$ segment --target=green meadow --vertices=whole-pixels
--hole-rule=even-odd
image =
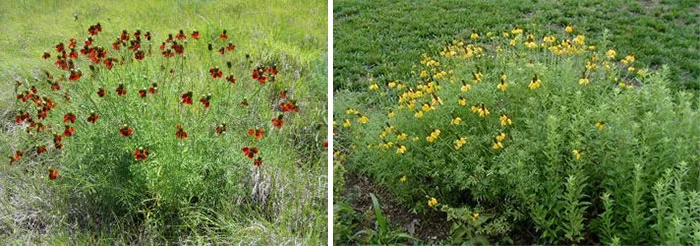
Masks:
[[[3,159],[0,169],[0,241],[10,244],[304,244],[317,245],[327,243],[327,209],[326,105],[327,75],[327,1],[5,1],[0,4],[0,47],[0,82],[0,149]],[[98,22],[102,30],[91,35],[88,30],[95,27]],[[56,46],[63,42],[66,58]]]

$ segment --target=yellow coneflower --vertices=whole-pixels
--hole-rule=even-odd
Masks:
[[[424,114],[423,111],[419,111],[421,110],[417,111],[414,115],[415,118],[422,118]]]
[[[628,72],[634,72],[636,69],[633,67],[629,67],[628,70]]]
[[[343,127],[348,128],[352,126],[352,125],[349,119],[344,119]]]
[[[436,129],[432,131],[429,136],[426,137],[426,140],[431,143],[435,141],[440,135],[441,131],[438,129]]]
[[[352,108],[348,108],[346,111],[346,114],[351,115],[359,114],[359,111]]]
[[[479,38],[479,34],[475,32],[473,32],[470,36],[471,39],[474,40],[475,40]]]
[[[578,35],[573,39],[574,43],[580,46],[586,45],[585,44],[585,36],[583,35]]]
[[[427,201],[429,207],[431,208],[435,207],[438,203],[437,199],[433,197],[429,199],[428,202]]]
[[[536,89],[540,87],[541,87],[541,82],[538,77],[537,74],[535,74],[531,82],[529,83],[528,88],[532,90]]]
[[[500,133],[495,137],[496,141],[501,142],[504,140],[505,140],[506,136],[506,134],[502,132],[498,132]]]
[[[581,158],[581,152],[578,150],[574,149],[573,151],[572,149],[572,154],[573,154],[576,160],[580,160]]]
[[[583,86],[589,85],[589,79],[588,79],[584,77],[584,78],[579,79],[579,84],[581,85],[585,85]]]
[[[388,85],[389,88],[395,88],[397,85],[397,83],[393,81],[391,82],[389,82]]]
[[[521,34],[523,33],[523,29],[517,27],[513,29],[512,29],[511,33],[514,34]]]
[[[605,122],[601,121],[599,121],[595,123],[595,125],[598,129],[599,130],[603,130],[605,126]]]
[[[498,141],[494,141],[494,143],[492,147],[492,148],[498,150],[496,149],[500,149],[504,147],[502,143],[503,142]]]
[[[369,86],[369,90],[375,90],[379,89],[379,88],[378,84],[375,83]]]
[[[501,79],[501,82],[497,85],[497,89],[503,92],[505,92],[506,91],[508,87],[508,83],[503,79]]]
[[[365,124],[369,122],[369,118],[368,117],[364,115],[360,115],[360,116],[357,120],[357,122],[361,124]]]
[[[387,116],[389,117],[387,118],[392,118],[396,116],[396,112],[395,112],[392,110],[390,110],[390,111]]]
[[[546,36],[543,38],[543,42],[547,44],[551,44],[555,42],[556,42],[556,38],[552,36]]]
[[[397,145],[397,149],[396,153],[399,154],[404,154],[408,151],[407,150],[406,146],[402,145]]]
[[[406,140],[408,136],[406,133],[401,133],[397,135],[396,138],[398,140]]]
[[[499,118],[501,126],[503,126],[512,125],[512,121],[510,117],[509,118],[507,114],[502,114]]]
[[[574,30],[573,26],[569,25],[567,25],[565,29],[566,32],[568,33],[572,33]]]
[[[428,112],[434,109],[430,104],[426,103],[424,103],[421,109],[424,112]]]
[[[606,53],[606,57],[610,59],[615,59],[616,55],[617,55],[616,51],[612,49],[609,49]]]
[[[404,175],[399,179],[402,183],[405,183],[407,181],[407,177],[408,176]]]
[[[473,213],[472,215],[472,219],[474,223],[476,223],[480,216],[480,214],[478,213]]]
[[[460,96],[458,103],[459,105],[464,106],[467,104],[466,99],[467,98],[461,97]]]
[[[451,122],[452,125],[459,125],[461,123],[462,119],[460,117],[456,117],[452,119]]]
[[[413,136],[412,141],[416,142],[414,141],[418,141],[421,139],[418,137],[414,137]]]
[[[505,80],[509,77],[503,72],[501,72],[499,77],[501,80]]]
[[[455,150],[459,150],[465,143],[466,145],[466,137],[462,137],[460,138],[455,140],[454,142]]]
[[[471,86],[468,84],[463,80],[462,79],[462,84],[463,84],[461,88],[460,89],[461,92],[467,92],[471,90]]]

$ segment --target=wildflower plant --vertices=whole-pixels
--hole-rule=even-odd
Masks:
[[[686,92],[671,94],[668,88],[668,68],[655,72],[635,67],[635,55],[620,55],[605,41],[593,44],[574,26],[568,25],[557,33],[542,33],[517,27],[487,39],[476,33],[444,43],[440,49],[423,54],[415,68],[413,81],[401,81],[406,87],[398,88],[395,82],[373,83],[368,93],[336,99],[336,108],[352,108],[353,114],[335,114],[336,120],[346,122],[337,131],[338,146],[349,155],[349,166],[372,177],[396,194],[398,199],[406,204],[415,204],[416,211],[428,211],[435,207],[447,213],[453,225],[453,243],[464,242],[464,237],[485,236],[497,241],[513,244],[512,232],[526,230],[536,237],[515,242],[556,244],[591,243],[595,237],[606,243],[639,244],[689,243],[700,230],[682,219],[679,210],[672,212],[661,196],[672,189],[659,184],[655,193],[647,189],[663,178],[677,178],[676,193],[693,194],[700,184],[696,178],[700,171],[696,165],[683,165],[681,174],[664,174],[664,170],[674,173],[682,163],[700,163],[697,144],[700,140],[698,101]],[[359,114],[372,120],[361,126],[352,124]],[[664,227],[671,223],[688,233],[674,234]],[[362,107],[364,100],[386,107]],[[696,199],[691,194],[683,201]],[[357,146],[350,150],[341,146]]]

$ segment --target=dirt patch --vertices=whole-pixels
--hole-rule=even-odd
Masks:
[[[346,177],[346,181],[342,196],[346,197],[349,203],[356,212],[363,214],[373,214],[373,208],[370,193],[374,193],[380,203],[381,208],[383,213],[394,227],[391,228],[396,228],[400,226],[405,231],[424,242],[439,241],[449,237],[450,224],[446,220],[446,214],[441,212],[431,212],[423,215],[411,213],[408,208],[396,203],[393,195],[387,190],[372,182],[369,178],[348,173]],[[368,227],[372,226],[373,218],[364,221],[362,226]]]

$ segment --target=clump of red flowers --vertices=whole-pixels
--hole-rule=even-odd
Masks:
[[[254,69],[252,73],[252,77],[253,79],[258,81],[259,83],[264,85],[267,81],[269,79],[273,82],[275,81],[275,77],[278,73],[276,66],[269,67],[269,68],[262,65],[260,65]]]
[[[216,66],[212,68],[211,67],[209,71],[212,78],[222,78],[223,73],[222,72],[219,68],[220,67]]]
[[[145,161],[150,154],[150,152],[142,147],[140,147],[134,152],[133,156],[134,155],[136,161]]]
[[[296,104],[296,100],[292,100],[289,102],[284,102],[280,103],[280,108],[282,112],[299,112],[298,108]]]

